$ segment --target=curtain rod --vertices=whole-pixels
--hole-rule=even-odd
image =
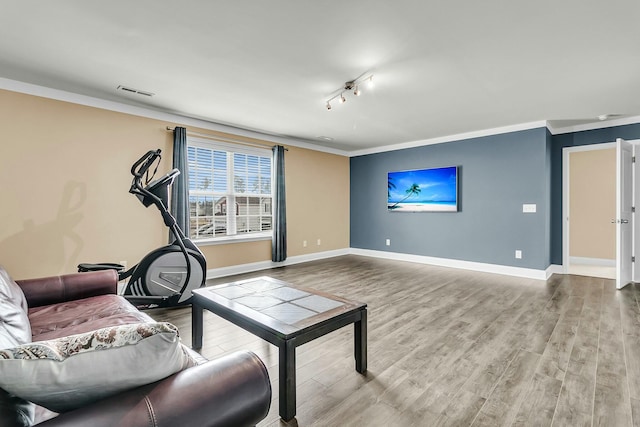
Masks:
[[[267,148],[270,147],[266,144],[262,145],[263,144],[258,144],[232,139],[221,137],[203,133],[191,131],[187,130],[187,134],[204,138],[209,139],[220,142],[224,142],[236,144],[240,144],[253,147],[260,148]],[[176,129],[169,126],[167,126],[165,130],[173,132]],[[284,147],[285,151],[289,151],[287,147]]]

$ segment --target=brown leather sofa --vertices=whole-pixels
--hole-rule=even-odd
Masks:
[[[35,410],[35,426],[90,426],[94,427],[129,426],[168,426],[195,427],[218,426],[252,426],[267,416],[271,401],[271,389],[267,371],[261,360],[252,352],[241,352],[209,361],[191,350],[184,348],[193,357],[194,365],[156,382],[125,391],[71,411],[57,414],[39,406]],[[113,270],[101,271],[19,281],[16,282],[22,290],[28,304],[28,315],[33,341],[42,341],[87,332],[103,327],[154,321],[147,314],[138,310],[122,297],[116,295],[117,275]]]

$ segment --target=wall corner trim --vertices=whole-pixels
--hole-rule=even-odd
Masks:
[[[546,278],[547,279],[548,279],[554,274],[564,274],[564,267],[561,265],[552,264],[545,270]]]

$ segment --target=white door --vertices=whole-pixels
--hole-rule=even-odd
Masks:
[[[633,171],[632,166],[633,148],[632,144],[622,139],[617,139],[616,144],[617,154],[616,207],[616,287],[620,289],[628,284],[632,281],[632,243],[633,217],[632,213],[633,199]]]

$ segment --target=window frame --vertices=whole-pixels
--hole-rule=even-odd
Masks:
[[[271,209],[270,213],[271,221],[271,226],[273,227],[273,199],[274,195],[273,174],[273,166],[272,153],[269,148],[261,148],[201,138],[194,136],[187,136],[187,150],[189,147],[202,148],[214,151],[223,151],[227,153],[227,190],[224,194],[219,192],[204,190],[194,190],[188,189],[189,204],[192,196],[210,196],[214,198],[221,197],[227,197],[227,204],[236,197],[264,197],[264,194],[240,193],[236,193],[234,183],[234,154],[239,154],[263,157],[268,157],[270,164],[270,187]],[[210,237],[201,238],[197,238],[189,236],[197,245],[214,245],[235,242],[246,242],[272,239],[273,232],[273,228],[271,230],[245,233],[243,232],[230,235],[214,235]],[[230,223],[235,224],[236,215],[229,216],[228,208],[225,217],[227,228]],[[190,221],[191,219],[191,208],[189,208]],[[215,217],[215,204],[213,207]],[[191,174],[191,168],[188,173]]]

